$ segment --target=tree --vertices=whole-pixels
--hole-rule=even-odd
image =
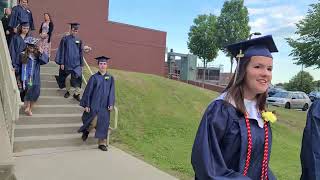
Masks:
[[[284,84],[285,89],[291,91],[302,91],[308,94],[309,93],[314,90],[315,85],[313,81],[313,77],[308,72],[304,71],[300,71],[299,73],[292,78],[289,82]]]
[[[210,14],[208,15],[200,15],[196,18],[195,18],[193,22],[194,23],[190,28],[190,32],[187,34],[189,35],[187,44],[190,51],[192,53],[196,55],[203,61],[204,67],[202,81],[203,81],[203,85],[204,87],[205,74],[207,63],[212,61],[217,57],[219,48],[218,49],[216,27],[217,19],[215,15]]]
[[[300,65],[304,65],[307,67],[315,66],[316,68],[320,68],[320,50],[319,52],[320,46],[320,3],[315,4],[311,4],[311,9],[309,9],[307,14],[304,19],[300,20],[296,25],[298,31],[294,32],[300,36],[297,40],[291,38],[287,38],[288,43],[293,49],[290,54],[290,55],[294,57],[293,60],[297,62],[294,63]]]
[[[278,83],[274,85],[277,87],[283,87],[284,85],[284,83]]]
[[[319,91],[320,91],[320,80],[316,80],[318,81],[314,81],[314,85],[316,90]]]
[[[244,5],[244,0],[231,0],[229,1],[225,1],[219,17],[218,16],[217,25],[218,33],[219,49],[223,51],[230,59],[231,66],[230,73],[232,73],[233,63],[233,58],[231,54],[223,48],[227,45],[238,42],[242,40],[246,40],[249,36],[250,32],[249,20],[248,11],[246,7]]]

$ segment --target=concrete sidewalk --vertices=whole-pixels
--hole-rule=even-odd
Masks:
[[[171,176],[144,162],[116,148],[111,146],[107,152],[103,152],[97,149],[96,146],[88,146],[83,148],[75,147],[65,147],[58,149],[56,148],[25,151],[22,153],[15,153],[15,173],[18,179],[19,180],[101,180],[156,180],[177,180],[177,178]]]

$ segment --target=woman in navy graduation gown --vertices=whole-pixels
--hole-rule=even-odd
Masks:
[[[14,68],[15,74],[17,80],[17,84],[20,91],[21,102],[22,101],[24,101],[24,92],[22,88],[22,86],[20,82],[20,76],[21,72],[20,67],[21,64],[20,59],[20,53],[25,50],[26,46],[24,40],[28,35],[30,28],[29,23],[27,22],[22,22],[18,29],[18,33],[13,35],[9,47],[9,52],[11,57],[12,63],[12,67]]]
[[[302,171],[301,180],[320,180],[320,100],[318,100],[313,103],[308,112],[306,125],[304,130],[302,142],[301,153],[300,155]]]
[[[21,53],[20,58],[21,58],[20,62],[21,72],[21,82],[23,89],[25,93],[24,99],[25,105],[25,113],[26,113],[30,116],[32,116],[32,108],[35,102],[36,102],[40,95],[40,65],[42,65],[47,64],[49,60],[48,56],[44,53],[42,49],[38,50],[36,46],[38,39],[36,39],[32,37],[27,37],[25,40],[27,47],[25,51]]]
[[[273,61],[271,52],[278,52],[271,35],[258,38],[249,40],[227,46],[227,48],[234,57],[237,57],[238,65],[235,74],[224,92],[208,106],[199,125],[192,151],[192,155],[191,159],[193,168],[195,172],[195,179],[201,180],[276,180],[268,165],[271,151],[272,138],[270,124],[262,119],[262,112],[266,110],[266,99],[268,86],[272,78],[272,65]]]
[[[15,70],[15,71],[17,75],[20,71],[20,65],[19,67],[20,62],[18,61],[20,61],[19,57],[21,52],[26,48],[26,44],[25,44],[24,40],[28,35],[30,28],[29,23],[27,22],[23,22],[19,28],[18,33],[13,36],[11,40],[11,42],[9,46],[9,51],[12,61],[12,65]]]

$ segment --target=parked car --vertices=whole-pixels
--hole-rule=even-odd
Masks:
[[[307,95],[303,92],[284,91],[283,92],[279,92],[277,93],[272,97],[268,97],[267,100],[267,104],[283,107],[289,109],[301,109],[304,111],[308,110],[312,102],[311,101]]]
[[[312,91],[314,92],[309,93],[309,97],[312,102],[318,99],[320,99],[320,92]]]
[[[284,89],[271,87],[271,88],[268,89],[268,97],[272,97],[273,96],[277,93],[280,92],[284,92],[285,90]]]

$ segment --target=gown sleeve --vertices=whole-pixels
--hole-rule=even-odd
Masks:
[[[80,46],[79,50],[80,56],[80,66],[83,67],[84,66],[84,62],[83,57],[84,59],[83,54],[83,47],[84,49],[83,45],[83,41],[80,41]]]
[[[9,22],[9,27],[12,28],[16,28],[18,25],[18,14],[17,9],[15,6],[12,10],[12,11]]]
[[[11,57],[13,69],[14,67],[17,73],[18,72],[20,71],[20,64],[21,66],[20,59],[20,54],[19,49],[21,49],[20,46],[23,46],[22,42],[19,41],[17,36],[14,36],[12,39],[12,40],[9,46],[9,52]]]
[[[310,108],[307,116],[307,120],[305,128],[303,134],[302,144],[300,157],[301,161],[302,172],[301,179],[299,180],[309,180],[313,179],[315,180],[320,179],[320,100],[314,102]]]
[[[32,13],[30,10],[29,16],[29,20],[30,28],[31,30],[35,30],[34,22]]]
[[[90,107],[91,102],[92,94],[94,90],[96,83],[94,76],[95,75],[92,75],[89,80],[83,94],[80,102],[80,106],[85,107],[83,108],[87,107]]]
[[[114,79],[111,75],[111,80],[110,91],[108,99],[108,107],[113,106],[114,106],[115,102],[115,86]]]
[[[227,108],[224,104],[222,100],[218,101],[215,101],[211,103],[205,112],[203,116],[196,135],[195,141],[193,146],[191,160],[193,168],[195,172],[195,179],[198,180],[250,180],[252,179],[241,174],[227,167],[223,157],[219,143],[221,142],[227,129],[228,124],[234,120],[229,116]]]
[[[64,60],[65,56],[64,53],[66,49],[64,48],[66,48],[65,45],[65,38],[64,36],[61,40],[56,54],[55,61],[58,65],[64,65],[65,59]]]
[[[42,53],[42,55],[41,53],[38,59],[41,66],[42,65],[49,63],[47,62],[49,62],[49,58],[47,54],[46,53]]]

